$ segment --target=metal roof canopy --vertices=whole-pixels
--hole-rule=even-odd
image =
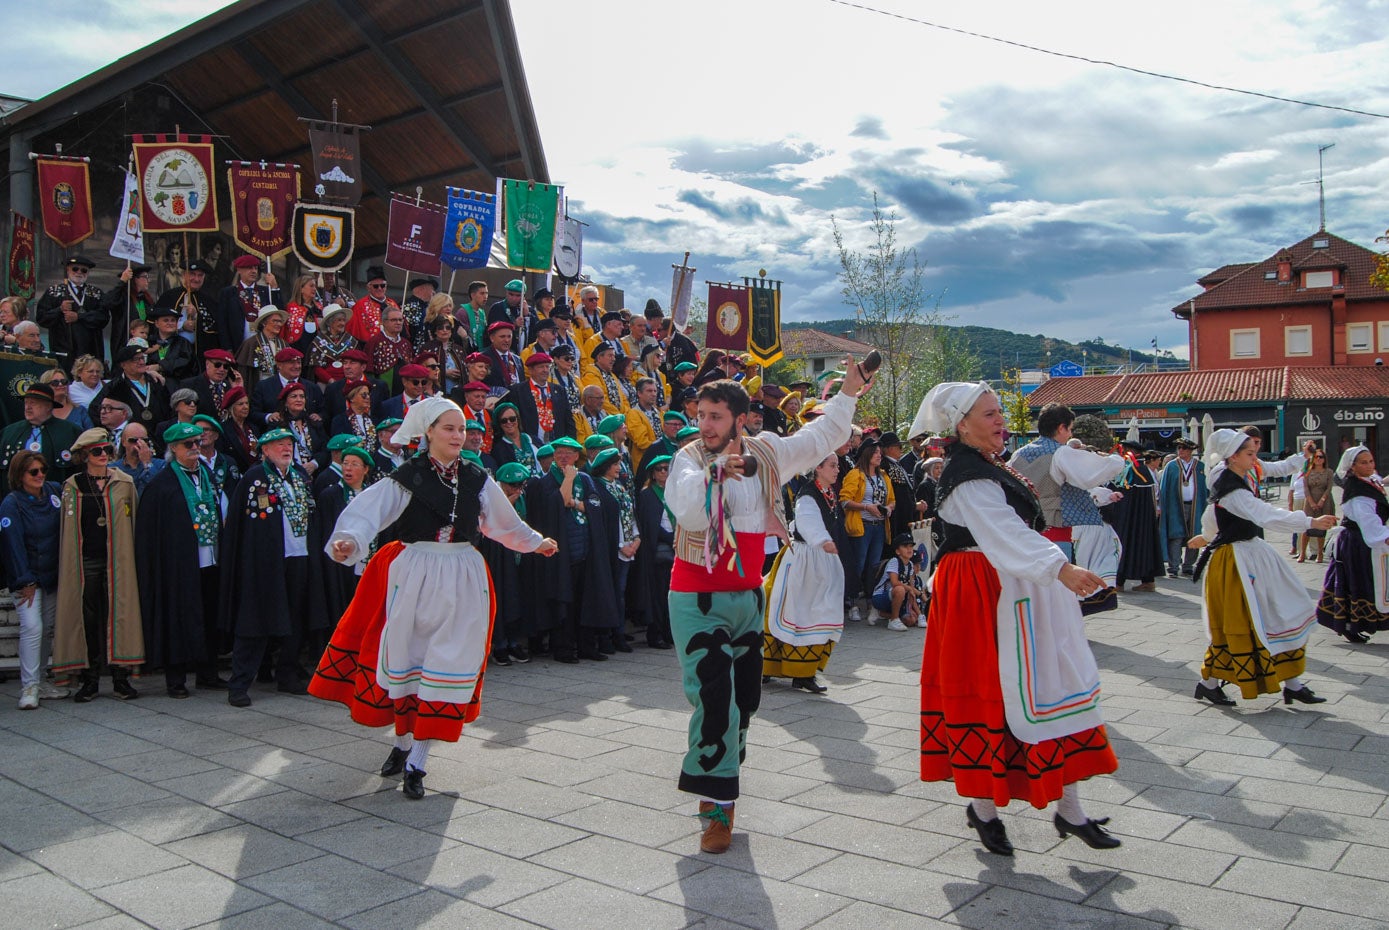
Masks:
[[[37,136],[100,108],[147,83],[168,86],[207,122],[207,127],[185,126],[184,131],[222,133],[229,148],[247,160],[292,161],[312,167],[306,126],[296,118],[330,119],[332,99],[337,98],[339,120],[374,127],[360,136],[366,193],[357,213],[358,254],[384,249],[390,192],[411,196],[423,186],[425,200],[444,202],[443,185],[491,191],[501,175],[548,182],[548,172],[526,81],[508,0],[242,0],[0,119],[0,134],[15,152]],[[172,126],[132,127],[141,132],[171,132]]]

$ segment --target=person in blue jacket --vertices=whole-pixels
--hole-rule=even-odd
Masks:
[[[22,710],[36,709],[40,699],[67,698],[71,692],[43,682],[43,673],[49,662],[57,605],[58,557],[61,505],[61,485],[48,479],[48,463],[41,453],[23,449],[10,460],[8,471],[10,493],[0,503],[0,559],[9,588],[13,593],[20,624],[19,652],[21,676],[21,695],[18,706]]]

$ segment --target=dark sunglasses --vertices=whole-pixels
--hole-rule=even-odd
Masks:
[[[102,456],[109,457],[114,454],[114,447],[108,444],[94,446],[89,448],[88,453],[90,455]]]
[[[42,476],[47,474],[47,468],[43,466],[38,466],[27,469],[26,474],[30,476]]]
[[[67,386],[71,383],[68,380],[56,378],[48,382],[50,386],[54,387]]]
[[[387,285],[384,283],[373,283],[368,285],[370,289],[384,289]]]
[[[408,378],[404,379],[405,383],[416,385],[426,385],[430,383],[430,379],[426,378]]]
[[[500,418],[498,422],[504,425],[510,423],[514,423],[519,422],[517,417],[512,416]]]
[[[207,363],[213,368],[219,370],[224,370],[229,367],[228,363],[220,361],[211,361]]]

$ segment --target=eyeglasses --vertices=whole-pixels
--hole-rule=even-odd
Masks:
[[[88,449],[88,454],[94,456],[110,457],[114,453],[114,449],[110,444],[93,446]]]
[[[427,378],[422,379],[420,378],[407,378],[403,380],[408,384],[419,385],[427,385],[431,380]]]
[[[106,413],[112,413],[121,412],[121,408],[113,406],[103,405],[99,406],[99,412]]]
[[[217,370],[224,370],[229,367],[228,363],[217,361],[211,361],[207,363],[213,368]]]
[[[56,378],[48,382],[51,387],[69,386],[70,382],[65,379],[58,379]]]
[[[42,466],[38,466],[27,469],[26,474],[30,476],[42,476],[47,474],[47,468]]]
[[[499,423],[505,425],[511,423],[518,423],[518,418],[514,416],[504,417],[499,419]]]
[[[437,364],[427,364],[423,366],[427,369],[433,371],[439,371],[441,366]]]
[[[384,289],[387,285],[383,282],[381,283],[371,283],[368,285],[370,289]]]

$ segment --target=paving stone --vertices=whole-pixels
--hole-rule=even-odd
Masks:
[[[35,805],[20,815],[0,818],[0,844],[17,853],[86,837],[112,832],[114,827],[62,803],[49,802]]]
[[[835,814],[787,837],[790,839],[841,850],[877,860],[912,866],[920,866],[960,842],[940,835],[913,830],[909,828]]]
[[[573,875],[550,868],[535,860],[524,861],[465,844],[452,843],[449,848],[434,854],[410,857],[391,868],[390,872],[416,884],[428,886],[453,896],[465,898],[481,906],[496,907],[543,889],[569,880]],[[651,855],[650,850],[643,850],[644,854]]]
[[[575,877],[566,882],[532,894],[503,906],[498,910],[552,930],[588,930],[609,925],[615,914],[621,914],[626,925],[645,930],[676,930],[684,928],[703,914],[649,897],[635,895],[609,886]]]
[[[231,828],[169,843],[165,848],[169,851],[230,878],[240,879],[323,855],[321,849],[286,838],[253,825],[245,824]]]
[[[629,804],[606,800],[551,818],[553,822],[568,825],[582,831],[655,846],[660,846],[679,837],[699,832],[701,827],[694,815],[694,805],[687,802],[686,810],[680,813],[649,810]]]
[[[688,911],[703,913],[753,927],[775,926],[787,930],[806,927],[847,906],[851,900],[818,888],[783,882],[763,876],[714,866],[684,875],[678,881],[652,893],[653,897],[681,905]]]
[[[1241,825],[1192,819],[1167,838],[1170,843],[1243,856],[1282,862],[1326,870],[1335,867],[1349,846],[1346,842],[1294,835],[1276,830],[1267,830]],[[1374,849],[1375,855],[1382,858],[1383,850]],[[1173,856],[1183,854],[1168,850]]]
[[[1216,887],[1224,890],[1302,905],[1309,905],[1346,914],[1389,922],[1389,897],[1383,893],[1383,882],[1374,880],[1277,863],[1241,859],[1218,880]]]
[[[91,813],[147,802],[169,796],[169,791],[114,772],[108,772],[95,777],[73,781],[63,778],[56,778],[45,781],[39,788],[42,793],[80,810]]]
[[[860,901],[856,902],[814,925],[809,930],[940,930],[957,926],[909,912]]]
[[[1064,927],[1068,930],[1155,930],[1177,923],[1175,915],[1163,908],[1155,908],[1133,914],[1122,915],[1068,902],[1056,897],[1030,893],[1004,888],[994,888],[977,895],[969,895],[978,885],[967,884],[957,887],[946,886],[945,895],[953,902],[958,897],[969,894],[968,900],[956,906],[950,915],[951,922],[980,930],[996,930],[1003,927]]]
[[[240,821],[213,808],[179,797],[167,797],[158,800],[100,812],[95,816],[121,830],[154,844],[162,844],[172,841],[237,825]]]
[[[324,856],[249,877],[242,882],[245,886],[331,921],[413,894],[420,888],[414,883],[333,855]]]
[[[291,837],[359,818],[361,812],[294,791],[284,791],[226,805],[221,808],[227,814],[280,834]]]
[[[899,865],[854,855],[843,855],[827,863],[808,870],[793,880],[794,884],[816,889],[843,898],[869,902],[929,917],[942,917],[969,898],[957,895],[953,898],[945,893],[945,886],[956,884],[950,874]],[[979,884],[977,894],[987,886]]]
[[[1365,919],[1304,906],[1285,930],[1327,930],[1331,928],[1338,930],[1383,930],[1385,924],[1381,921]]]
[[[463,842],[516,858],[525,858],[548,849],[582,838],[587,832],[566,826],[501,810],[492,809],[451,820],[444,829],[445,835]]]
[[[214,770],[171,779],[159,783],[160,787],[208,806],[217,807],[286,790],[283,786],[258,777],[221,770]]]
[[[240,913],[202,926],[219,930],[300,930],[329,930],[336,925],[322,920],[304,911],[299,910],[281,902],[277,902],[269,905]]]
[[[358,930],[379,930],[383,928],[410,928],[414,930],[456,930],[463,928],[470,930],[536,930],[534,924],[435,890],[428,890],[343,919],[339,925]]]
[[[96,889],[95,894],[116,907],[159,930],[182,930],[234,915],[270,903],[265,896],[213,872],[195,865],[187,866]]]
[[[127,834],[118,832],[54,845],[30,852],[30,857],[47,870],[68,880],[80,888],[92,889],[187,865],[187,860]]]
[[[43,872],[11,880],[0,884],[0,900],[4,901],[4,920],[7,926],[17,928],[70,928],[114,914],[115,909],[57,876]]]

